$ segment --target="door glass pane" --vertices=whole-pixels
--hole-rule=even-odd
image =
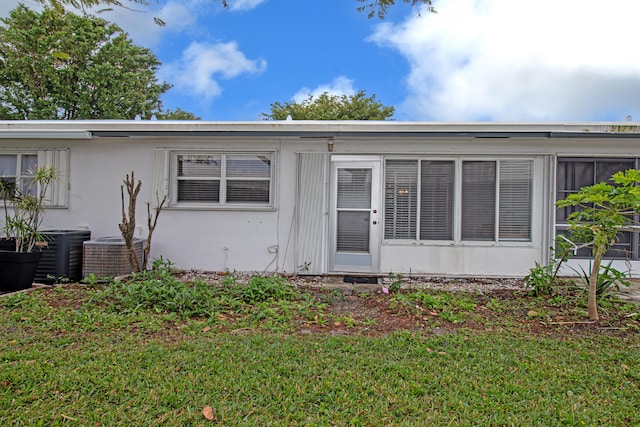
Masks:
[[[492,161],[464,161],[462,167],[462,223],[461,236],[463,240],[495,240],[495,235],[496,179],[496,164]]]
[[[370,211],[339,211],[337,214],[337,251],[356,252],[369,252]]]
[[[337,208],[346,208],[369,209],[371,205],[372,168],[345,169],[338,169],[337,184]]]

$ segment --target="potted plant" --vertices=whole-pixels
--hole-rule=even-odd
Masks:
[[[54,167],[48,166],[34,168],[28,172],[22,182],[18,182],[13,178],[0,178],[0,195],[3,200],[5,219],[2,229],[4,240],[0,252],[0,291],[12,291],[30,288],[42,255],[39,245],[44,240],[39,230],[42,222],[48,188],[58,175]]]

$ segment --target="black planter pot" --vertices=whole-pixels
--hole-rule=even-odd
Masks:
[[[42,256],[42,252],[38,251],[30,252],[16,252],[0,250],[0,292],[8,292],[31,288],[39,262]]]
[[[15,251],[16,243],[15,244],[15,239],[11,238],[10,239],[4,238],[0,238],[0,250],[5,251]]]

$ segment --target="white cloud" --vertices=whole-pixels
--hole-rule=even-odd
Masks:
[[[551,2],[535,0],[448,0],[436,4],[438,14],[419,17],[412,16],[402,24],[381,23],[369,40],[397,50],[408,59],[411,69],[406,81],[410,94],[403,105],[397,107],[397,114],[411,120],[468,121],[473,120],[524,121],[622,119],[629,113],[640,118],[640,60],[635,53],[640,33],[637,18],[640,14],[640,3],[635,0],[610,0],[605,4],[597,0],[566,0]]]
[[[33,1],[25,0],[0,0],[0,17],[7,17],[10,11],[14,9],[21,3],[30,9],[35,10],[42,10],[42,5]]]
[[[229,10],[234,11],[240,11],[251,10],[255,8],[262,3],[267,0],[229,0],[228,5],[229,3]]]
[[[207,100],[219,95],[222,91],[218,80],[235,78],[244,73],[262,73],[266,68],[267,64],[265,60],[249,60],[238,48],[236,42],[209,44],[194,42],[183,52],[182,58],[178,61],[168,64],[159,73],[162,79],[174,84],[175,89],[181,92],[200,96]]]
[[[326,92],[332,95],[354,95],[356,91],[353,86],[353,80],[343,76],[338,76],[331,83],[320,85],[313,89],[306,87],[299,90],[292,98],[295,102],[300,102],[312,95],[316,97]]]
[[[183,1],[169,0],[159,7],[153,2],[148,6],[133,6],[129,8],[114,7],[109,10],[105,10],[95,14],[108,21],[115,23],[128,33],[135,43],[147,47],[152,47],[158,44],[162,37],[168,33],[178,33],[192,27],[196,22],[195,10],[205,5],[200,5],[200,0]],[[32,1],[10,0],[0,0],[0,17],[8,16],[10,10],[14,9],[21,2],[33,10],[41,10],[43,6]],[[159,26],[154,22],[153,17],[158,17],[167,24],[163,27]],[[95,8],[99,10],[105,8]]]

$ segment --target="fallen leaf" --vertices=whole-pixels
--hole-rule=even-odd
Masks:
[[[203,415],[207,420],[212,421],[216,418],[215,417],[213,413],[213,408],[210,406],[205,406],[202,411]]]
[[[202,332],[207,332],[211,330],[211,327],[210,326],[206,326],[206,327],[202,329]]]

